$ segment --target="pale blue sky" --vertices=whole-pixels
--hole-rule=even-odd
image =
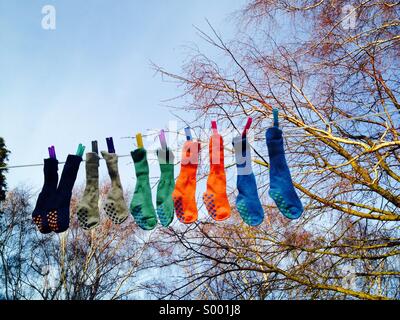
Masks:
[[[1,121],[0,136],[4,137],[11,154],[9,164],[16,165],[41,162],[47,155],[47,147],[54,144],[60,161],[64,160],[68,153],[74,153],[78,144],[83,142],[89,149],[91,140],[98,139],[101,149],[106,149],[105,137],[113,135],[117,153],[126,154],[135,147],[132,140],[120,140],[124,136],[133,135],[137,132],[165,127],[173,117],[161,101],[181,93],[173,84],[163,82],[150,67],[150,60],[173,72],[179,72],[187,53],[185,46],[194,42],[208,48],[198,37],[193,25],[206,29],[206,17],[216,29],[228,38],[236,31],[231,14],[243,6],[244,0],[191,0],[149,1],[117,0],[69,0],[47,1],[0,0],[0,115]],[[7,175],[10,188],[23,184],[32,185],[39,191],[43,180],[42,167],[11,169]],[[43,30],[41,26],[42,15],[41,10],[45,4],[55,5],[57,29],[52,31]],[[133,188],[134,171],[129,158],[120,159],[121,177],[124,185]],[[83,183],[85,171],[82,165],[77,182]],[[101,167],[101,177],[107,178],[105,163]]]

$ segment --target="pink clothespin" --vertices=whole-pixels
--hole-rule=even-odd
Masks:
[[[250,117],[249,117],[243,131],[242,136],[242,137],[246,137],[247,133],[251,126],[252,122],[252,118]]]
[[[211,125],[212,129],[214,135],[217,135],[218,133],[217,126],[217,122],[215,121],[211,121]]]

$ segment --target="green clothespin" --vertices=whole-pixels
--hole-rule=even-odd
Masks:
[[[81,144],[80,143],[77,149],[76,154],[76,155],[82,157],[84,153],[85,148],[86,147]]]

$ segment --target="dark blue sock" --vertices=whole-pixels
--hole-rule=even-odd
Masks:
[[[54,205],[58,181],[58,160],[52,158],[44,159],[44,184],[41,191],[39,195],[34,209],[32,214],[32,218],[34,222],[38,228],[40,232],[46,234],[52,231],[50,228],[47,218],[47,214]]]
[[[233,138],[233,145],[235,150],[235,154],[237,169],[237,188],[239,192],[236,201],[236,206],[239,213],[245,223],[251,226],[256,226],[262,223],[264,216],[264,212],[258,195],[256,181],[255,177],[252,171],[251,160],[251,150],[246,138],[241,136]]]
[[[59,184],[57,190],[55,205],[50,211],[48,215],[48,219],[51,230],[57,233],[65,232],[68,229],[70,220],[70,202],[72,194],[72,190],[76,179],[80,164],[82,160],[82,157],[75,155],[68,155],[66,162],[63,169]]]
[[[294,188],[288,166],[285,157],[282,134],[282,131],[276,126],[269,128],[266,133],[266,138],[270,161],[270,187],[269,194],[275,202],[281,213],[290,219],[295,219],[299,218],[303,211],[303,207],[299,198]]]

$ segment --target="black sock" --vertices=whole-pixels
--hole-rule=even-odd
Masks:
[[[66,162],[64,166],[57,191],[55,206],[49,211],[48,216],[49,225],[52,231],[58,233],[63,232],[67,230],[69,226],[70,216],[70,203],[72,192],[73,187],[76,179],[80,164],[82,160],[82,157],[75,155],[68,155]]]
[[[58,159],[49,158],[44,160],[44,184],[42,190],[39,195],[36,204],[35,208],[32,214],[32,218],[41,233],[50,233],[51,231],[47,218],[47,214],[54,205],[58,181]]]

